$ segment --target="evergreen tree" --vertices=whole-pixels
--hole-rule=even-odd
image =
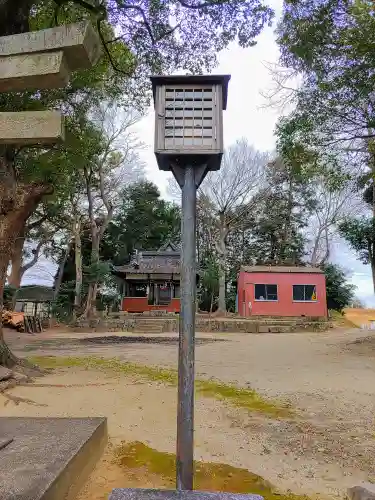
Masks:
[[[327,305],[328,309],[340,311],[340,312],[346,307],[353,302],[355,286],[348,283],[345,273],[341,267],[333,264],[326,264],[323,268],[326,278]]]
[[[178,206],[161,199],[159,189],[150,181],[141,181],[125,188],[121,193],[122,203],[115,214],[106,231],[101,242],[100,254],[102,263],[107,262],[116,265],[121,265],[130,261],[131,256],[135,249],[144,250],[156,250],[169,241],[179,244],[180,236],[180,210]],[[62,283],[74,283],[75,279],[74,251],[72,247],[64,267]],[[89,228],[83,228],[82,247],[83,267],[88,270],[90,262],[91,245]]]
[[[303,259],[305,238],[303,234],[303,230],[307,224],[309,208],[314,202],[313,197],[306,182],[297,170],[290,167],[279,159],[267,165],[267,186],[258,193],[256,208],[253,214],[253,220],[243,236],[243,258],[246,263],[257,264],[269,263],[274,264],[285,264],[300,265]]]
[[[169,241],[179,244],[180,238],[180,210],[178,206],[161,198],[158,188],[151,181],[142,181],[125,188],[121,195],[123,202],[109,226],[102,243],[102,250],[101,254],[103,259],[109,260],[118,265],[129,261],[134,250],[156,250]]]

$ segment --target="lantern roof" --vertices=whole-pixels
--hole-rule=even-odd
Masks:
[[[230,75],[172,75],[168,76],[164,75],[156,75],[150,77],[152,84],[154,102],[155,104],[156,87],[163,85],[178,85],[195,84],[199,85],[222,84],[223,93],[222,91],[223,98],[223,110],[225,110],[227,106],[228,84],[231,77]]]

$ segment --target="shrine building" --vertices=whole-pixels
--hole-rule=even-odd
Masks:
[[[118,278],[122,296],[122,310],[131,313],[140,313],[146,311],[161,310],[169,312],[180,313],[180,250],[173,243],[169,243],[157,250],[147,251],[137,251],[133,256],[129,264],[121,266],[113,266],[112,273]]]

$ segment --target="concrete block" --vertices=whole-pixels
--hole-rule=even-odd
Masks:
[[[204,492],[195,490],[191,491],[187,491],[148,489],[114,489],[110,495],[109,500],[263,500],[263,497],[258,495],[246,494],[237,494],[218,492]]]
[[[261,333],[269,333],[270,331],[270,327],[268,326],[260,325],[258,329],[258,332]]]
[[[375,500],[375,484],[367,482],[361,483],[363,484],[348,489],[347,494],[348,492],[348,497],[352,500]]]
[[[81,489],[102,453],[107,442],[107,424],[105,418],[36,418],[2,417],[0,421],[0,434],[13,437],[12,441],[0,451],[0,500],[73,500]]]
[[[64,55],[62,51],[55,52],[25,55],[17,55],[6,57],[0,57],[0,92],[18,91],[27,90],[57,88],[66,86],[69,80],[69,70],[65,63]]]
[[[45,144],[52,144],[60,142],[64,140],[64,129],[63,118],[60,112],[56,111],[29,111],[27,112],[0,112],[0,144],[16,144],[20,145]]]
[[[270,326],[269,328],[269,332],[272,333],[280,333],[281,331],[281,327],[277,326]]]
[[[25,33],[0,37],[0,56],[8,56],[20,54],[27,54],[62,50],[66,58],[69,69],[72,71],[79,69],[89,68],[97,62],[101,53],[101,44],[99,36],[88,20],[83,22],[60,26],[48,29]]]
[[[248,323],[250,324],[246,324],[246,333],[258,333],[258,327],[256,323]]]

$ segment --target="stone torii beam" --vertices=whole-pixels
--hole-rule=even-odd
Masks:
[[[64,122],[61,113],[57,111],[47,111],[5,112],[0,112],[0,144],[10,145],[15,144],[29,145],[44,144],[55,144],[63,141],[65,137],[64,128]]]
[[[38,31],[0,37],[0,92],[49,89],[64,87],[68,84],[71,72],[81,69],[88,69],[97,62],[101,53],[101,43],[98,35],[89,22],[76,23]],[[59,111],[30,111],[21,113],[0,112],[0,144],[30,145],[35,144],[52,144],[64,140],[63,117]]]

